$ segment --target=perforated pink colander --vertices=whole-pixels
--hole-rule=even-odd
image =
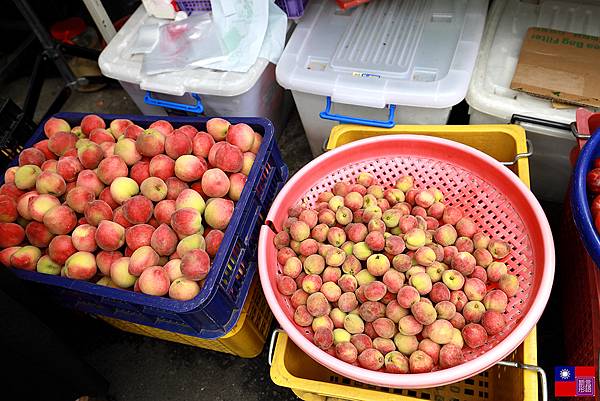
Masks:
[[[520,285],[518,294],[510,299],[506,315],[507,324],[502,332],[489,338],[487,345],[477,349],[464,348],[466,363],[452,368],[429,373],[413,374],[393,374],[369,370],[346,363],[326,353],[312,343],[312,329],[297,326],[293,319],[294,310],[288,298],[280,294],[276,285],[277,277],[282,274],[276,258],[277,251],[273,244],[274,232],[268,225],[262,226],[259,243],[259,269],[262,286],[269,305],[279,323],[295,344],[315,360],[336,373],[361,382],[392,388],[423,388],[439,386],[463,380],[481,372],[506,357],[518,347],[539,320],[549,297],[554,275],[554,249],[551,231],[543,210],[528,188],[509,170],[491,157],[473,148],[455,142],[433,137],[410,135],[386,135],[354,142],[318,157],[293,176],[276,198],[266,219],[279,231],[287,215],[288,207],[298,203],[313,206],[318,194],[331,188],[338,181],[354,182],[359,173],[365,171],[372,173],[384,187],[393,186],[400,175],[409,174],[413,176],[418,187],[435,187],[441,189],[448,205],[456,206],[475,221],[482,231],[493,237],[500,238],[510,243],[511,252],[504,261],[512,273],[517,275]]]

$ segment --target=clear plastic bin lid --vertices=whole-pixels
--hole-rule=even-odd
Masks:
[[[277,66],[277,78],[281,85],[289,89],[325,96],[331,96],[334,102],[381,108],[389,104],[435,108],[450,107],[464,98],[475,62],[483,30],[488,0],[379,0],[344,11],[339,9],[332,0],[311,0],[303,18],[299,23]]]

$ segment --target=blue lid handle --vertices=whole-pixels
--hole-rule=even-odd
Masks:
[[[319,116],[324,119],[336,121],[342,123],[355,124],[378,127],[381,128],[393,128],[395,124],[394,120],[395,116],[396,105],[389,105],[389,116],[387,121],[376,120],[359,118],[355,117],[347,116],[336,114],[331,114],[331,97],[327,95],[326,101],[326,105],[325,110],[320,113]]]
[[[201,100],[200,95],[193,93],[190,95],[196,100],[196,104],[194,105],[179,103],[171,101],[159,99],[152,97],[152,92],[147,91],[144,98],[145,103],[151,105],[168,108],[172,109],[179,110],[191,113],[199,114],[203,113],[204,109]]]

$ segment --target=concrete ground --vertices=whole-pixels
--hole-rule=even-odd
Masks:
[[[220,353],[123,332],[88,317],[76,315],[72,318],[82,339],[73,344],[77,352],[103,375],[111,384],[109,398],[115,400],[144,400],[149,401],[192,400],[297,400],[290,390],[274,385],[270,379],[266,353],[269,344],[258,358],[244,359]],[[64,106],[63,111],[106,113],[139,114],[137,107],[118,86],[110,86],[101,91],[90,93],[74,93]],[[538,358],[551,378],[554,366],[563,363],[560,313],[553,313],[558,311],[559,299],[554,296],[538,328]],[[293,111],[286,127],[278,142],[291,173],[295,172],[312,158],[297,112]],[[41,118],[47,106],[60,89],[60,79],[52,79],[44,85],[36,118]],[[19,104],[23,103],[26,80],[20,79],[6,85],[0,90],[0,94],[9,96]],[[544,205],[555,228],[560,216],[561,205]]]

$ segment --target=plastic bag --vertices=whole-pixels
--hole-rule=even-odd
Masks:
[[[227,51],[223,44],[217,27],[208,13],[191,16],[184,20],[165,24],[159,27],[158,41],[152,50],[144,56],[142,67],[142,74],[153,75],[161,73],[183,70],[192,65],[199,67],[227,59]]]

